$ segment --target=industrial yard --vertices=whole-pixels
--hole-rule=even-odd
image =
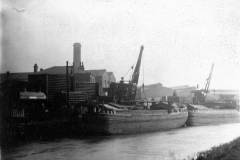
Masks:
[[[235,0],[227,2],[216,0],[211,2],[199,0],[194,1],[184,0],[155,1],[137,0],[92,0],[88,1],[80,0],[60,0],[56,2],[52,0],[37,0],[33,1],[19,0],[2,0],[0,25],[1,23],[0,85],[0,160],[47,160],[51,159],[65,160],[96,160],[100,159],[113,160],[132,160],[158,159],[169,160],[216,160],[239,160],[240,112],[240,47],[239,2]]]
[[[238,124],[240,121],[237,91],[231,90],[209,90],[210,83],[213,70],[213,64],[212,66],[204,89],[199,89],[187,86],[168,88],[159,83],[157,84],[142,86],[137,88],[143,50],[142,45],[133,73],[131,81],[127,82],[122,78],[120,82],[117,82],[114,73],[105,69],[86,70],[81,59],[82,54],[80,43],[73,43],[73,63],[71,64],[67,61],[65,66],[55,66],[39,70],[37,64],[33,64],[33,72],[23,73],[12,73],[8,72],[1,75],[2,98],[1,103],[5,106],[2,112],[3,117],[2,122],[2,141],[3,151],[8,153],[10,148],[14,148],[14,144],[19,143],[19,144],[38,140],[42,141],[63,138],[82,138],[94,135],[118,135],[135,134],[169,130],[181,128],[183,130],[193,126],[210,126],[226,124]],[[198,155],[198,159],[208,156],[209,152],[205,152]]]

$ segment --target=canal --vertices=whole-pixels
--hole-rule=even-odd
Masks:
[[[228,124],[226,125],[194,127],[189,127],[163,132],[158,132],[134,135],[114,136],[89,137],[74,139],[60,139],[52,141],[43,141],[33,142],[16,147],[5,153],[5,158],[11,160],[15,159],[22,160],[62,160],[66,159],[71,160],[144,160],[155,160],[159,159],[164,160],[175,160],[187,158],[193,156],[198,152],[209,149],[213,146],[228,142],[240,136],[240,124]]]

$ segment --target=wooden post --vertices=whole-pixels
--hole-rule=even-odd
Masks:
[[[66,61],[66,86],[67,84],[66,88],[67,86],[66,91],[66,101],[68,108],[69,106],[69,79],[68,66],[68,61]]]

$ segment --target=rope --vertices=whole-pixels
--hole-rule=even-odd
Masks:
[[[124,76],[124,78],[128,75],[131,70],[133,70],[134,65],[132,65],[129,70],[128,70]],[[130,74],[130,76],[131,76],[131,75]],[[130,78],[131,80],[131,77]]]

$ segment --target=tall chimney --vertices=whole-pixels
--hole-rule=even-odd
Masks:
[[[81,69],[81,44],[79,43],[74,43],[73,46],[73,72],[76,73],[80,71]]]
[[[34,64],[34,73],[38,72],[38,65],[36,64]]]

